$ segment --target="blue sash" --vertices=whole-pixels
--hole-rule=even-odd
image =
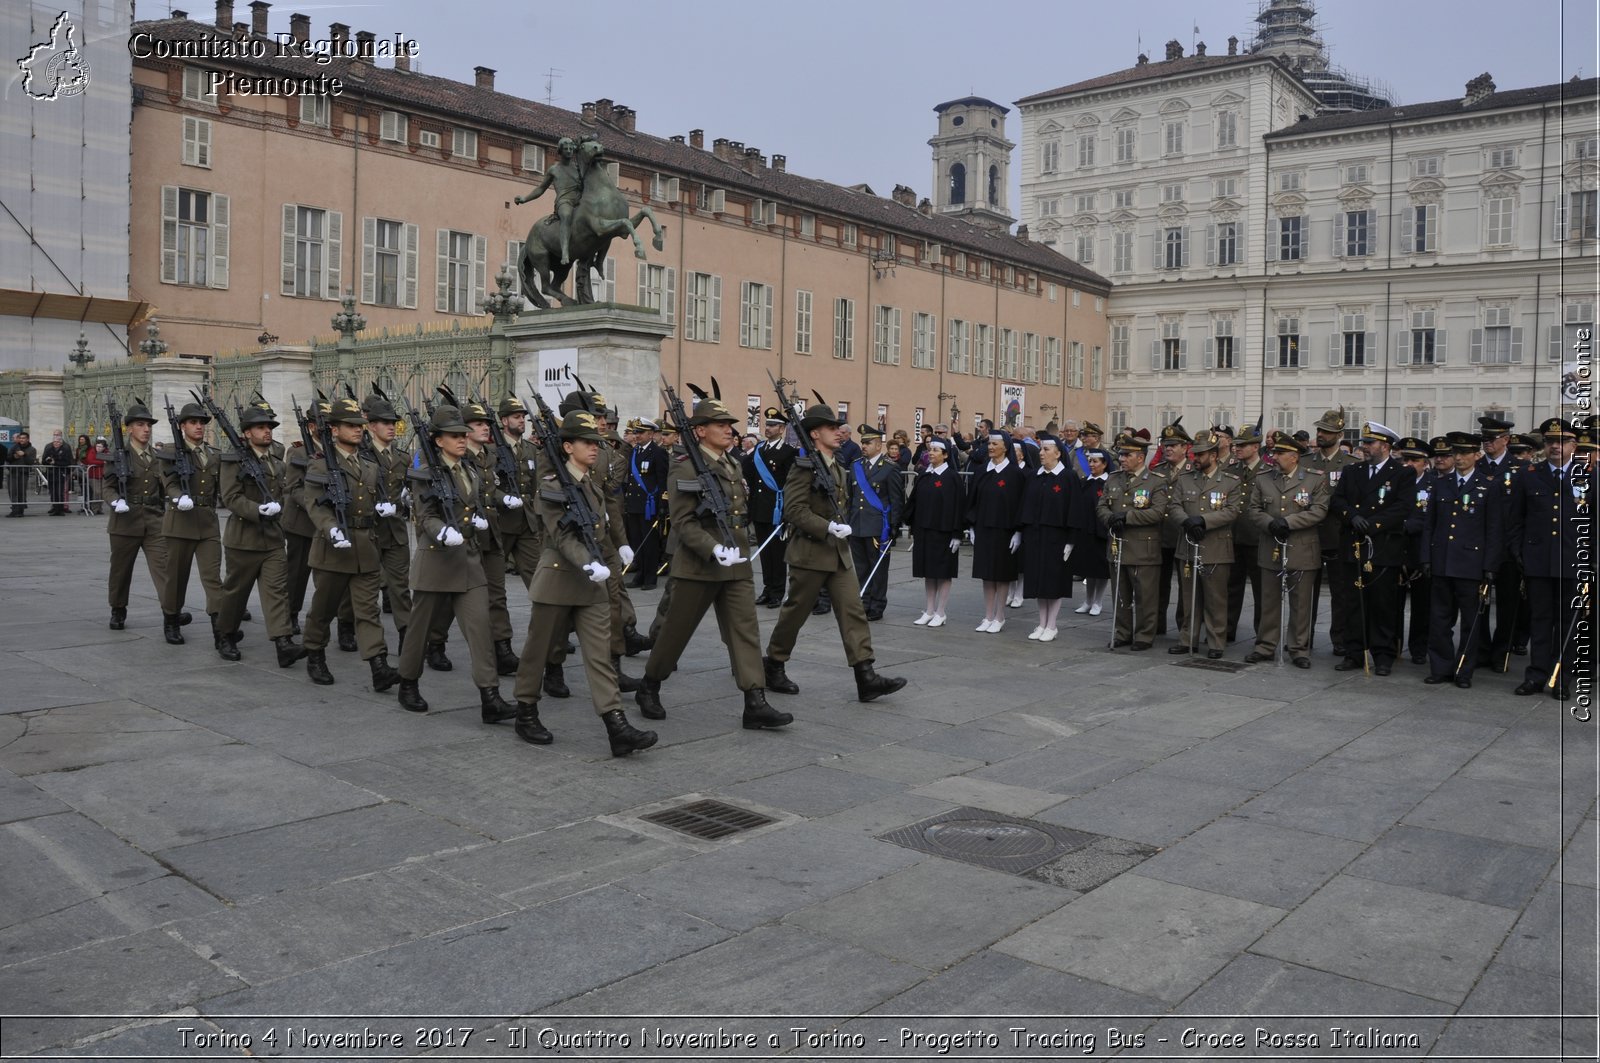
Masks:
[[[881,500],[871,485],[863,464],[863,459],[857,459],[853,464],[853,468],[859,488],[865,501],[880,513],[881,521],[880,544],[887,544],[890,538],[890,529],[886,506]]]
[[[1090,471],[1088,453],[1088,448],[1077,448],[1075,452],[1077,463],[1084,477],[1087,478],[1092,475]]]
[[[783,503],[784,494],[782,487],[777,484],[762,456],[762,445],[758,444],[752,452],[753,462],[760,478],[765,486],[771,491],[775,493],[776,498],[775,507],[771,522],[774,525],[782,523]]]
[[[642,479],[638,466],[638,452],[639,448],[635,447],[632,451],[629,458],[631,478],[644,496],[645,500],[645,507],[644,514],[647,521],[654,521],[656,510],[656,500],[654,494],[647,488]]]

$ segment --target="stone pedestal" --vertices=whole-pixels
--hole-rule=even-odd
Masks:
[[[46,370],[31,370],[23,373],[27,392],[27,413],[25,427],[30,434],[32,444],[42,453],[44,445],[50,441],[52,431],[65,427],[65,409],[64,376],[62,372]]]
[[[152,441],[161,444],[173,443],[171,428],[166,416],[165,403],[170,399],[174,412],[180,411],[184,404],[194,401],[190,392],[200,393],[211,381],[211,368],[207,362],[184,358],[160,358],[150,360],[146,365],[150,410],[157,420],[152,433]]]
[[[522,395],[531,380],[555,409],[557,396],[577,388],[576,377],[601,394],[623,422],[634,417],[656,417],[660,411],[661,343],[674,329],[657,310],[628,304],[599,303],[527,313],[504,327],[510,344],[517,392]]]
[[[257,358],[261,367],[261,394],[272,407],[280,423],[280,428],[275,431],[275,438],[286,446],[300,438],[294,422],[292,399],[298,399],[303,410],[309,405],[315,394],[312,376],[313,348],[309,346],[292,346],[285,345],[265,348]]]

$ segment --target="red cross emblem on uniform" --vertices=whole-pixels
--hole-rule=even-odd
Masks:
[[[999,479],[996,485],[1003,488],[1007,482],[1003,479]]]
[[[1052,485],[1052,491],[1055,493],[1060,493],[1061,489],[1060,484]]]
[[[935,488],[942,488],[942,480],[935,480]]]

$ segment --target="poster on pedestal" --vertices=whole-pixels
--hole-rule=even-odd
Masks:
[[[566,395],[577,387],[576,378],[578,348],[552,348],[539,351],[539,376],[536,382],[541,395],[553,411],[558,411],[560,403]]]

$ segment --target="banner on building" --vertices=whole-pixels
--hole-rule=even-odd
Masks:
[[[559,409],[559,405],[566,395],[577,387],[575,378],[578,355],[577,348],[552,348],[539,351],[539,393],[550,406],[553,411]]]
[[[1025,405],[1025,386],[1014,384],[1001,384],[1001,393],[1002,423],[1009,428],[1021,426]]]
[[[747,394],[747,428],[760,432],[761,422],[761,397],[757,394]]]
[[[925,407],[916,407],[914,417],[914,435],[917,440],[920,440],[921,432],[925,419]]]
[[[877,405],[877,425],[881,431],[887,433],[887,424],[889,405],[881,403]]]

